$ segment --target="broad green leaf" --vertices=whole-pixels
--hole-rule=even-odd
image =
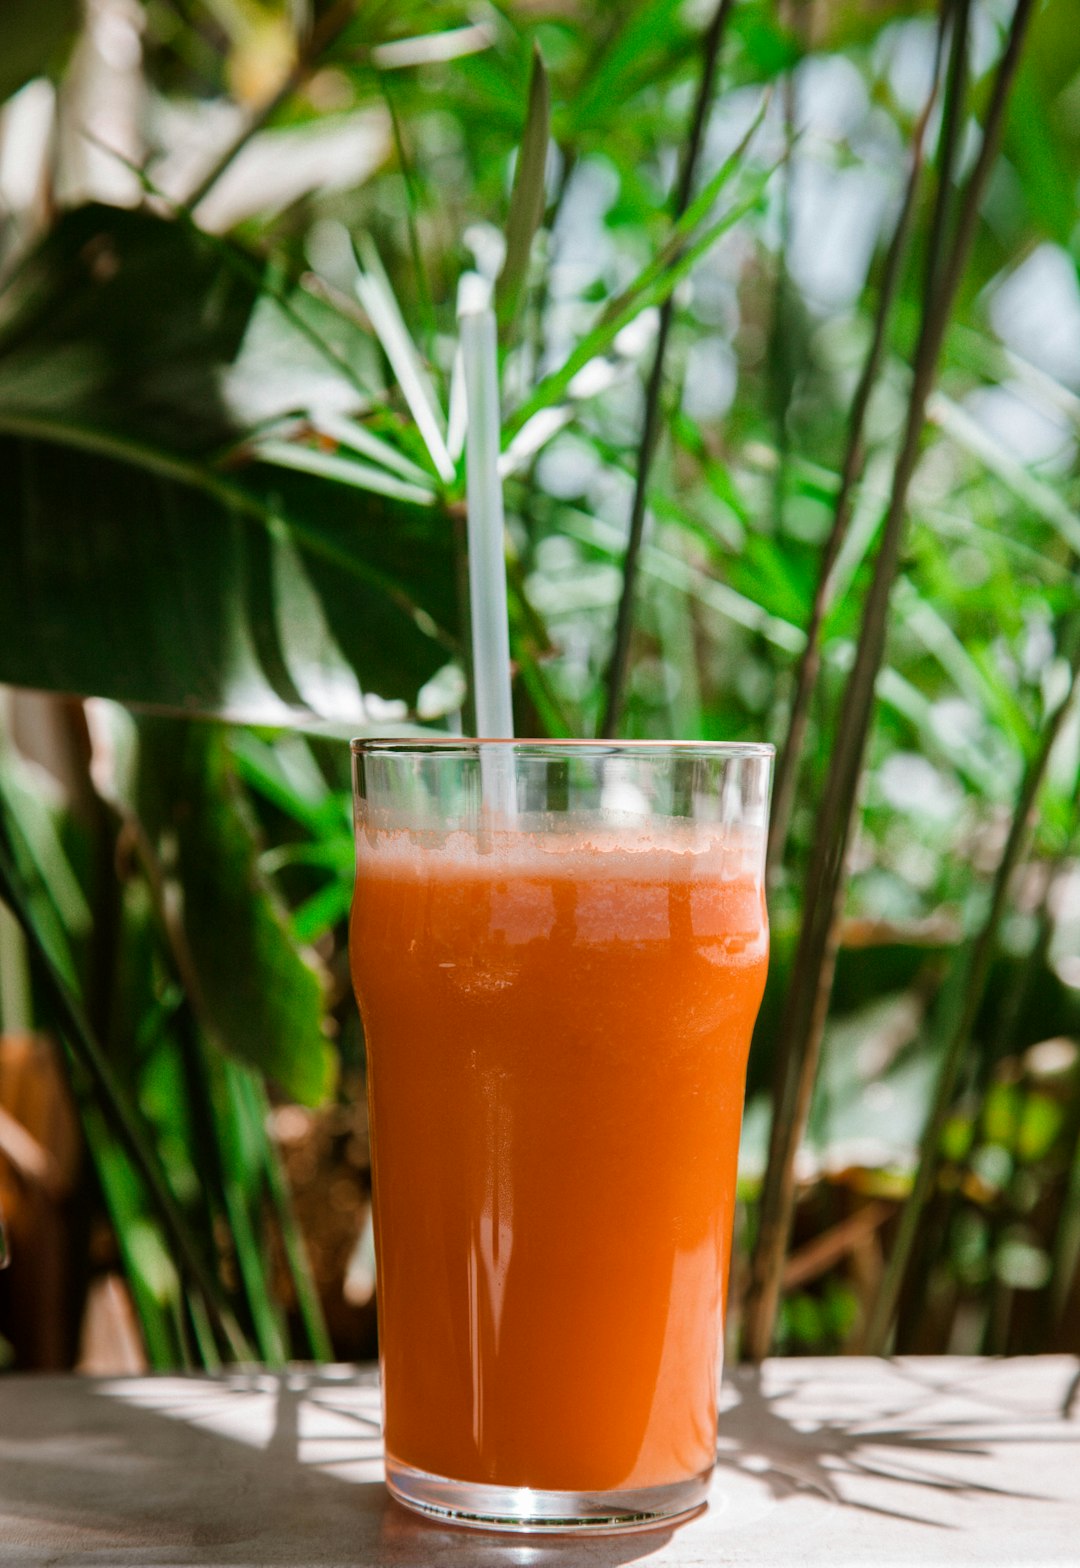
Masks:
[[[516,165],[506,225],[506,250],[504,262],[496,283],[495,301],[501,336],[508,336],[516,317],[525,285],[533,240],[543,216],[545,201],[545,173],[550,132],[550,94],[547,75],[539,49],[534,47],[533,62],[525,127]]]
[[[42,442],[0,440],[0,469],[16,481],[2,531],[9,568],[0,578],[0,673],[10,684],[98,695],[162,710],[214,713],[250,722],[292,724],[316,715],[352,729],[365,721],[354,670],[363,668],[369,687],[385,696],[411,696],[446,661],[449,640],[394,576],[389,550],[410,573],[412,561],[426,572],[449,554],[407,515],[372,497],[360,504],[340,485],[269,468],[251,476],[252,490],[212,488],[209,502],[196,474],[189,485],[129,464]],[[293,526],[288,502],[302,515],[323,502],[316,526]],[[265,501],[253,493],[256,479],[267,489]],[[383,563],[364,557],[365,540]],[[434,584],[448,607],[452,595]]]
[[[222,265],[218,242],[208,241],[187,226],[137,212],[92,205],[68,213],[20,266],[0,295],[0,426],[16,414],[22,421],[108,432],[178,457],[206,451],[237,433],[220,384],[222,373],[239,354],[261,281],[260,269],[246,277]]]
[[[395,475],[378,470],[383,495],[360,495],[336,472],[296,473],[253,460],[238,413],[250,414],[259,352],[268,350],[273,415],[282,413],[277,336],[266,338],[257,267],[226,263],[222,242],[146,213],[91,207],[71,212],[17,271],[0,297],[0,463],[9,501],[0,528],[7,569],[0,577],[0,680],[40,688],[103,695],[149,707],[287,724],[316,715],[352,729],[364,721],[360,687],[408,701],[448,658],[457,614],[451,529],[430,526],[423,508],[404,500]],[[316,393],[323,402],[334,364],[323,360]],[[340,407],[356,400],[355,388],[338,378]]]
[[[137,815],[161,854],[181,898],[184,939],[190,952],[195,990],[190,998],[205,1030],[218,1047],[261,1070],[291,1096],[306,1103],[319,1103],[331,1089],[335,1074],[335,1056],[322,1032],[323,990],[319,976],[301,955],[290,933],[288,916],[259,867],[257,837],[230,761],[226,735],[213,727],[146,720],[139,723],[140,757]]]

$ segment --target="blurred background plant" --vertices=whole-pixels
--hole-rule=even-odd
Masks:
[[[346,734],[470,724],[463,631],[463,411],[456,347],[457,291],[494,286],[500,316],[508,559],[518,733],[773,740],[781,751],[770,867],[775,960],[751,1064],[730,1339],[741,1350],[1080,1351],[1080,718],[1077,714],[1080,378],[1080,41],[1071,0],[874,0],[384,2],[365,0],[9,0],[0,19],[0,681],[0,1191],[16,1262],[0,1279],[0,1353],[9,1364],[99,1369],[372,1354],[375,1338],[362,1042],[348,985],[344,932],[352,874]]]

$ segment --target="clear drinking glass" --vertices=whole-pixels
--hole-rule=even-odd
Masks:
[[[357,867],[350,940],[352,973],[366,1035],[388,1488],[402,1503],[430,1515],[493,1528],[543,1530],[636,1528],[678,1518],[703,1502],[715,1459],[717,1389],[747,1051],[764,984],[769,944],[763,878],[772,749],[761,745],[454,740],[353,742]]]

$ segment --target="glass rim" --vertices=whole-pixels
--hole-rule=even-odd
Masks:
[[[723,758],[745,757],[771,759],[775,757],[775,748],[771,743],[731,741],[687,741],[660,739],[608,739],[481,738],[447,736],[416,739],[393,737],[352,738],[349,749],[354,756],[373,754],[406,755],[475,755],[482,749],[502,749],[536,753],[564,751],[599,755],[640,752],[656,755],[671,754]]]

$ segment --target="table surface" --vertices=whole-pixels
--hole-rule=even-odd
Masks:
[[[378,1384],[371,1370],[341,1367],[209,1377],[169,1376],[97,1380],[26,1375],[0,1377],[0,1565],[131,1565],[135,1568],[412,1568],[510,1568],[615,1568],[615,1564],[820,1566],[1080,1565],[1080,1360],[1055,1356],[1003,1361],[950,1358],[776,1360],[757,1371],[738,1369],[726,1380],[716,1476],[708,1509],[679,1528],[594,1538],[516,1537],[432,1526],[391,1504],[382,1486]]]

